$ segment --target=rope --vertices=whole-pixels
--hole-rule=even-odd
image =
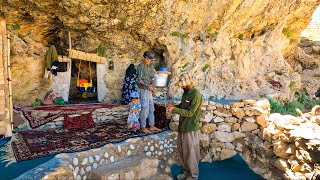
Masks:
[[[79,79],[80,81],[80,73],[81,63],[81,59],[78,67],[78,73],[77,82],[77,86],[80,86]]]
[[[91,66],[91,62],[89,60],[89,67],[90,79],[90,83],[92,86],[92,77]]]

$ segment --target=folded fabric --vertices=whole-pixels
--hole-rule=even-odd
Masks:
[[[95,124],[92,117],[92,113],[89,113],[80,115],[65,116],[64,121],[64,125],[63,123],[64,129],[86,129],[91,127],[95,125]]]

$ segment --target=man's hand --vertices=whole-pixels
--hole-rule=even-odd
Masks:
[[[174,108],[174,106],[169,106],[167,109],[168,112],[172,112]]]
[[[148,86],[148,90],[152,92],[154,92],[154,90],[152,86]]]

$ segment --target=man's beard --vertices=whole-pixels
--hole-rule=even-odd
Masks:
[[[183,89],[184,93],[187,93],[190,89],[186,87],[184,88]]]

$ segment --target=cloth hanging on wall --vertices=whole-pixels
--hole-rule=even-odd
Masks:
[[[49,72],[50,71],[52,64],[54,61],[58,61],[58,57],[56,49],[54,45],[51,45],[48,50],[46,54],[46,62],[45,60],[46,68]]]
[[[57,75],[57,68],[59,63],[58,62],[58,57],[56,49],[54,45],[51,45],[48,50],[46,54],[45,63],[45,72],[44,77],[47,78],[48,78],[51,70],[52,70],[54,75]],[[55,65],[54,62],[57,62]]]

